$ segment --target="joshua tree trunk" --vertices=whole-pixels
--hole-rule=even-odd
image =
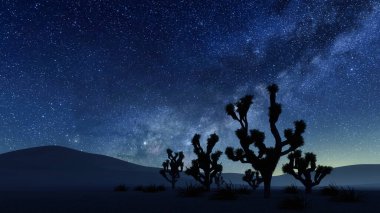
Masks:
[[[312,178],[307,178],[309,179],[306,179],[304,184],[305,188],[305,192],[307,193],[311,193],[312,191],[313,183],[311,179]]]
[[[173,191],[175,188],[175,181],[172,181],[171,184]]]
[[[205,182],[206,190],[209,191],[210,191],[210,184],[211,186],[210,181],[210,173],[211,172],[207,171],[205,173]]]
[[[270,198],[271,196],[271,184],[272,174],[270,173],[268,174],[266,174],[262,175],[263,179],[264,187],[264,197],[266,198]]]
[[[305,191],[308,195],[309,194],[312,192],[312,186],[308,184],[306,184],[305,187]]]

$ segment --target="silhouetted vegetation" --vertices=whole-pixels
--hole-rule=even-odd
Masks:
[[[338,195],[339,191],[339,187],[335,186],[337,185],[329,184],[331,185],[322,188],[321,190],[321,194],[324,196],[334,196]]]
[[[312,193],[312,187],[319,185],[322,179],[327,175],[331,173],[333,167],[326,166],[316,165],[316,155],[310,152],[306,153],[303,158],[301,150],[296,150],[288,155],[289,162],[283,165],[282,169],[284,173],[290,174],[296,179],[300,181],[305,187],[306,193]],[[312,174],[315,176],[312,178]]]
[[[227,184],[217,189],[214,194],[211,195],[210,199],[217,200],[236,200],[237,198],[237,193],[232,184]]]
[[[225,182],[224,180],[221,172],[219,172],[219,174],[218,172],[214,178],[215,185],[218,187],[216,188],[218,188],[222,187],[225,183]]]
[[[298,194],[299,192],[298,187],[294,185],[289,185],[291,186],[286,186],[284,190],[285,193],[290,194]]]
[[[197,197],[201,196],[204,192],[206,192],[205,188],[202,186],[201,185],[187,184],[186,187],[182,188],[179,189],[179,193],[181,196],[188,197]]]
[[[352,203],[359,202],[361,199],[361,197],[358,192],[354,189],[350,187],[340,187],[337,195],[333,196],[333,200],[339,202],[343,202]]]
[[[172,189],[174,189],[176,183],[180,177],[180,173],[181,171],[182,173],[184,164],[183,163],[184,156],[183,152],[177,152],[173,153],[172,149],[167,149],[168,160],[164,161],[162,165],[164,169],[160,170],[160,174],[168,181],[171,183]]]
[[[251,164],[254,170],[260,172],[264,186],[264,197],[270,197],[271,183],[273,173],[281,157],[288,154],[304,144],[303,136],[302,135],[306,128],[305,122],[301,120],[294,122],[295,129],[286,129],[284,132],[285,140],[282,140],[281,136],[277,128],[276,124],[282,111],[281,105],[275,101],[278,90],[278,86],[274,84],[267,87],[269,93],[270,99],[269,114],[268,112],[270,129],[275,141],[275,147],[268,147],[264,144],[265,134],[257,129],[249,130],[247,115],[248,112],[252,103],[253,97],[252,95],[248,95],[240,99],[237,103],[233,104],[231,103],[226,106],[226,113],[239,123],[240,127],[236,132],[236,136],[239,138],[241,148],[235,149],[232,147],[227,147],[225,152],[228,158],[234,161]],[[251,148],[252,144],[258,151],[256,154]]]
[[[242,195],[246,195],[251,194],[252,190],[245,186],[236,186],[233,188],[236,193]]]
[[[135,191],[138,191],[152,193],[165,191],[167,189],[162,185],[152,185],[144,186],[140,185],[134,188]]]
[[[116,186],[114,189],[115,192],[123,192],[128,191],[128,187],[127,187],[123,184]]]
[[[328,196],[332,198],[332,200],[339,202],[351,202],[351,203],[355,202],[359,202],[361,199],[361,197],[359,193],[354,189],[350,187],[339,187],[335,185],[330,185],[321,189],[321,194],[324,196]]]
[[[281,209],[298,210],[302,210],[308,207],[309,207],[309,201],[303,196],[297,195],[295,196],[287,197],[283,199],[280,203],[278,207]]]
[[[211,195],[210,199],[219,200],[233,200],[237,199],[238,195],[247,195],[251,193],[251,191],[248,187],[242,186],[237,186],[231,183],[227,184],[225,184],[221,187],[217,189],[216,189],[215,193]]]
[[[194,152],[197,156],[197,159],[192,160],[192,164],[191,167],[186,169],[185,173],[191,176],[198,182],[204,186],[207,191],[210,191],[210,186],[221,173],[223,168],[221,164],[218,163],[218,161],[222,153],[223,152],[217,151],[212,154],[212,150],[216,144],[219,140],[219,137],[215,134],[211,134],[207,140],[207,144],[206,151],[204,151],[200,144],[200,134],[195,134],[192,140],[192,144],[194,148]]]
[[[256,189],[263,181],[262,177],[261,177],[259,172],[257,171],[252,171],[251,169],[247,169],[249,170],[246,170],[244,176],[243,175],[242,180],[248,183],[252,188],[252,189]]]

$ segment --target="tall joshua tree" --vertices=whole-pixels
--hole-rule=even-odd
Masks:
[[[191,167],[186,169],[185,173],[193,177],[197,181],[203,185],[207,191],[210,191],[210,186],[221,173],[223,169],[222,165],[218,163],[218,161],[222,153],[221,151],[216,151],[212,154],[212,150],[216,144],[219,140],[219,136],[215,134],[211,134],[207,141],[207,147],[204,151],[200,144],[200,134],[195,134],[192,140],[192,144],[194,148],[194,152],[197,156],[197,159],[192,160],[192,164]]]
[[[162,165],[164,169],[160,170],[160,174],[169,182],[171,183],[172,187],[172,189],[174,189],[176,183],[180,177],[180,172],[182,172],[184,163],[183,162],[184,156],[183,152],[177,152],[173,153],[172,149],[167,149],[168,160],[164,161]]]
[[[319,185],[322,179],[327,175],[331,173],[333,167],[326,166],[316,165],[316,155],[310,152],[304,154],[304,157],[302,157],[302,153],[300,150],[296,150],[288,155],[289,163],[284,164],[282,168],[283,172],[292,175],[296,179],[300,181],[305,187],[305,193],[311,193],[314,186]],[[312,178],[312,173],[314,173],[314,178]]]
[[[231,103],[226,106],[226,113],[240,124],[240,128],[236,130],[236,135],[239,140],[241,148],[235,149],[232,147],[227,147],[225,152],[228,158],[232,160],[250,164],[256,170],[260,172],[264,185],[264,196],[268,198],[270,194],[272,176],[280,158],[283,156],[288,154],[304,144],[303,136],[306,126],[305,122],[301,120],[294,122],[295,129],[285,129],[284,134],[285,140],[283,140],[277,128],[276,124],[282,111],[280,104],[276,102],[276,97],[278,90],[278,86],[274,84],[267,87],[269,93],[270,99],[269,114],[268,112],[270,129],[275,141],[275,145],[272,147],[268,147],[264,144],[265,134],[257,129],[249,130],[247,115],[253,100],[253,96],[248,95],[240,99],[237,103],[233,104]],[[257,153],[253,150],[251,144],[257,149]]]

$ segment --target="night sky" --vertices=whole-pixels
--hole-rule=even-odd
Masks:
[[[215,148],[224,151],[226,146],[239,146],[234,131],[238,126],[224,111],[225,105],[247,94],[253,94],[255,98],[249,118],[251,128],[258,128],[266,132],[266,144],[274,144],[269,129],[267,110],[269,102],[265,87],[272,82],[279,84],[278,98],[284,107],[278,124],[280,131],[293,125],[293,120],[304,119],[308,125],[303,150],[316,152],[319,163],[334,166],[367,163],[380,163],[380,2],[373,0],[261,0],[254,1],[222,0],[215,1],[195,0],[133,0],[127,1],[73,0],[2,0],[0,7],[0,152],[44,145],[59,145],[90,152],[104,154],[147,166],[160,166],[165,157],[166,148],[184,151],[188,163],[193,156],[190,142],[194,133],[201,133],[203,144],[210,133],[216,132],[220,137],[220,141]],[[229,161],[223,155],[222,162],[226,172],[244,172],[242,164]]]

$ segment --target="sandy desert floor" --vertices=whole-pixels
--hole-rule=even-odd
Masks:
[[[294,210],[283,210],[278,208],[278,204],[286,197],[290,195],[278,190],[272,191],[273,195],[271,199],[264,199],[261,192],[257,191],[247,195],[239,195],[237,199],[224,201],[210,199],[211,194],[205,194],[200,197],[180,197],[177,192],[169,190],[164,192],[150,193],[140,192],[132,190],[125,192],[101,191],[68,191],[42,191],[38,192],[34,191],[2,191],[0,194],[0,212],[8,213],[19,212],[53,213],[58,212],[79,212],[83,213],[88,212],[94,213],[95,212],[163,212],[167,213],[176,212],[233,212],[245,210],[251,212],[294,212]],[[307,196],[308,206],[303,212],[380,212],[380,191],[359,191],[362,201],[355,203],[344,203],[333,201],[328,197],[322,196],[316,191],[313,195]]]

